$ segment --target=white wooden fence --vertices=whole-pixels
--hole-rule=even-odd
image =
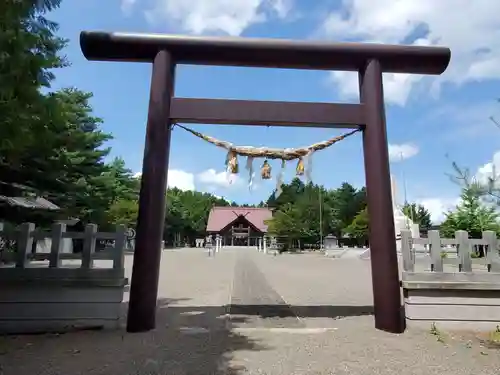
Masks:
[[[50,231],[37,230],[34,223],[24,223],[14,230],[4,230],[3,223],[0,223],[0,238],[16,241],[16,252],[2,251],[3,262],[15,261],[15,268],[29,268],[30,261],[49,261],[48,268],[61,268],[61,260],[76,260],[81,259],[81,269],[93,269],[93,261],[99,259],[113,261],[113,269],[118,270],[123,269],[124,263],[124,254],[123,250],[125,246],[127,237],[127,228],[122,225],[117,226],[116,232],[98,232],[96,224],[88,224],[83,232],[66,232],[66,224],[58,223],[53,225]],[[63,239],[79,239],[83,240],[83,247],[81,253],[65,253],[61,252]],[[32,253],[33,241],[39,241],[47,238],[51,240],[51,248],[50,253]],[[106,248],[96,253],[96,244],[97,240],[114,240],[114,246]],[[14,259],[10,258],[14,255]]]
[[[428,231],[428,238],[411,238],[411,231],[401,231],[401,249],[403,261],[402,284],[405,302],[405,312],[408,325],[428,328],[433,324],[446,328],[493,330],[500,322],[500,269],[499,242],[494,231],[483,231],[481,239],[471,239],[466,231],[457,231],[454,238],[441,238],[438,231]],[[485,256],[481,258],[472,257],[473,250],[479,246],[483,246]],[[415,244],[427,246],[425,251],[413,249]],[[421,263],[431,263],[429,267]]]
[[[7,231],[0,227],[0,238],[15,240],[16,250],[8,253],[0,269],[0,333],[25,333],[55,331],[63,331],[74,328],[105,327],[117,327],[121,316],[121,307],[126,283],[124,261],[124,249],[127,235],[125,226],[118,226],[116,232],[98,232],[96,224],[88,224],[83,232],[67,232],[65,224],[54,224],[51,231],[38,230],[33,223],[24,223],[14,230]],[[61,253],[62,244],[65,239],[83,239],[83,248],[81,253]],[[42,240],[47,238],[51,239],[50,253],[32,253],[33,241]],[[96,252],[96,240],[113,240],[115,246]],[[105,269],[102,264],[94,265],[95,260],[112,260],[111,265]],[[81,259],[81,263],[73,261]]]
[[[413,244],[424,245],[428,248],[432,272],[443,272],[443,266],[447,264],[458,265],[458,272],[472,272],[472,264],[481,264],[487,267],[488,272],[500,272],[499,242],[495,232],[491,231],[483,231],[481,240],[469,238],[467,231],[457,231],[454,238],[441,238],[439,232],[435,230],[428,231],[428,238],[412,238],[410,230],[403,230],[401,233],[401,251],[403,259],[403,271],[414,272],[415,270],[416,253],[413,248]],[[478,245],[483,245],[486,256],[483,258],[473,259],[472,254]]]

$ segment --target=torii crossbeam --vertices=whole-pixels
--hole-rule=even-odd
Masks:
[[[375,328],[399,334],[406,328],[401,313],[401,302],[392,203],[382,77],[383,72],[439,75],[445,71],[452,55],[448,48],[440,47],[298,41],[271,39],[232,38],[96,32],[83,31],[80,36],[81,49],[87,59],[112,61],[152,63],[153,67],[136,234],[136,240],[127,327],[128,332],[140,332],[154,329],[161,249],[165,212],[165,198],[172,123],[185,123],[327,127],[332,128],[363,128],[363,142],[368,210],[370,226],[369,235],[375,319]],[[177,64],[184,64],[357,71],[359,75],[360,104],[303,103],[181,98],[174,97],[175,68]]]

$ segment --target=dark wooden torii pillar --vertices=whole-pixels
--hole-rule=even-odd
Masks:
[[[155,329],[156,304],[165,209],[165,197],[172,122],[191,123],[323,127],[332,128],[363,128],[363,145],[370,232],[371,262],[376,328],[397,334],[404,330],[404,321],[400,318],[401,302],[391,192],[382,77],[383,72],[439,75],[445,71],[450,61],[451,53],[448,48],[436,47],[297,41],[273,39],[225,38],[98,32],[83,32],[80,36],[81,49],[87,59],[112,61],[152,63],[153,67],[141,186],[127,330],[132,333]],[[186,64],[355,71],[359,72],[360,90],[360,104],[307,103],[178,98],[174,97],[175,64]]]

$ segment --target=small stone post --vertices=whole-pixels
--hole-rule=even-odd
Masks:
[[[221,249],[221,238],[219,234],[217,234],[216,239],[216,243],[215,252],[217,252],[218,253]]]

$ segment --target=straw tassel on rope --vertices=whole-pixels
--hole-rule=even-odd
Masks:
[[[230,150],[228,153],[226,161],[227,171],[232,174],[237,174],[239,171],[239,167],[237,158],[237,154],[234,150]]]
[[[306,183],[308,183],[312,181],[312,168],[313,170],[312,161],[312,155],[313,157],[314,150],[310,150],[308,154],[306,156],[306,166],[305,171]]]
[[[261,178],[267,180],[267,179],[271,179],[271,167],[267,159],[266,159],[263,164],[261,168]]]
[[[297,176],[301,176],[304,175],[305,171],[304,162],[302,157],[300,157],[297,164],[296,169],[296,174]]]

